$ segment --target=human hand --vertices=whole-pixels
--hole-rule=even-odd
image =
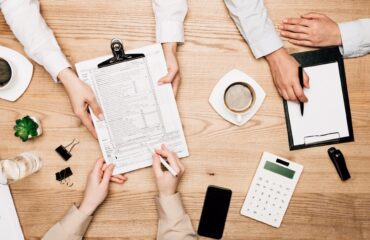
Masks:
[[[288,39],[290,43],[297,45],[312,47],[316,47],[337,46],[342,45],[342,42],[340,30],[338,24],[331,19],[325,15],[317,13],[308,13],[300,17],[302,18],[287,18],[283,20],[282,24],[279,25],[280,35]]]
[[[127,181],[127,177],[123,175],[111,176],[113,172],[114,166],[113,164],[106,165],[103,158],[99,158],[96,163],[93,169],[89,174],[86,185],[85,190],[84,197],[79,208],[79,210],[88,215],[92,215],[96,209],[105,199],[107,197],[109,185],[110,180],[122,184]]]
[[[290,55],[287,52],[284,48],[281,48],[276,51],[266,56],[265,57],[270,67],[270,70],[276,87],[280,95],[286,100],[305,102],[309,101],[308,100],[304,93],[299,81],[298,72],[298,62]],[[309,79],[306,73],[304,71],[304,87],[309,88]]]
[[[167,66],[168,74],[160,79],[158,82],[158,84],[172,83],[172,86],[174,94],[176,95],[181,81],[178,62],[177,57],[177,43],[171,42],[173,43],[163,43],[162,45],[166,62]]]
[[[153,170],[155,174],[156,178],[156,182],[160,197],[163,196],[169,196],[174,194],[177,192],[177,188],[180,180],[185,171],[185,169],[175,153],[168,150],[166,146],[162,144],[161,149],[157,149],[153,155]],[[162,171],[161,164],[159,156],[166,157],[169,163],[173,170],[179,174],[175,177],[168,171]]]
[[[90,106],[94,113],[100,120],[103,120],[103,116],[102,111],[97,101],[93,92],[89,86],[85,83],[80,80],[77,76],[70,68],[66,68],[59,73],[58,78],[63,84],[66,90],[68,95],[74,112],[80,119],[94,137],[97,138],[97,135],[89,113],[87,108]]]

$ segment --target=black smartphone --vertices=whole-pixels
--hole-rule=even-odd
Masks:
[[[224,188],[210,185],[207,190],[199,224],[198,229],[198,234],[201,236],[217,239],[221,239],[222,238],[226,220],[232,194],[232,190]]]

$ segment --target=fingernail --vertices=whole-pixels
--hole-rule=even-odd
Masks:
[[[289,21],[286,19],[284,19],[283,22],[286,23]]]
[[[104,117],[102,113],[101,112],[98,116],[99,120],[103,121],[104,119]]]

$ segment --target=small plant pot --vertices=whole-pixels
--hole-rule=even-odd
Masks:
[[[33,116],[26,116],[21,119],[17,119],[16,121],[16,125],[14,127],[15,132],[15,136],[20,138],[23,142],[25,142],[30,139],[33,138],[40,136],[42,133],[42,129],[40,120],[37,117]]]

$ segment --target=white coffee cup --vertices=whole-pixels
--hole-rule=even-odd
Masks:
[[[6,71],[6,66],[7,64],[9,68],[10,66],[10,76],[9,78],[4,80],[5,81],[4,83],[0,83],[0,91],[3,90],[10,88],[14,84],[15,80],[14,82],[16,76],[15,75],[16,71],[15,66],[11,61],[5,58],[1,57],[0,56],[0,61],[2,61],[2,63],[4,68],[0,70]],[[6,73],[2,73],[0,74],[4,74]],[[1,79],[1,75],[0,77]]]
[[[224,103],[226,108],[232,113],[236,115],[236,119],[238,123],[242,121],[242,115],[248,111],[254,105],[256,97],[254,89],[248,84],[244,82],[235,82],[233,83],[227,87],[224,93]]]

